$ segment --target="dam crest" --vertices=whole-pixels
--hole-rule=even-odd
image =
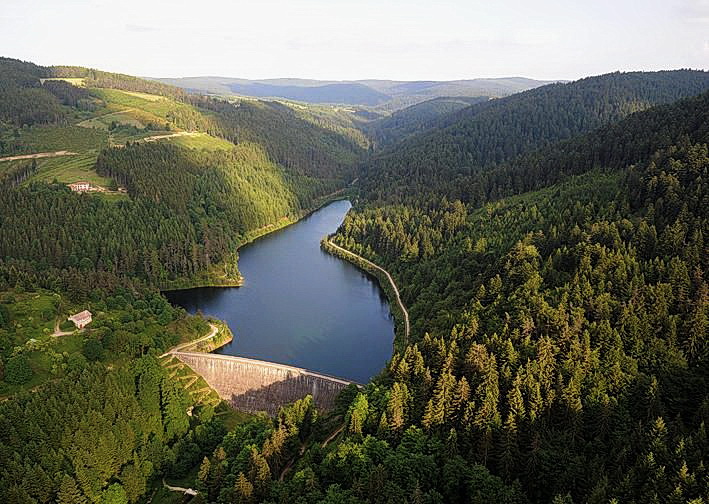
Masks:
[[[354,382],[292,366],[248,358],[209,353],[187,352],[176,351],[171,353],[203,378],[220,396],[234,407],[240,410],[253,413],[264,411],[274,416],[280,407],[293,402],[310,394],[319,409],[328,410],[334,406],[334,401],[339,392]]]

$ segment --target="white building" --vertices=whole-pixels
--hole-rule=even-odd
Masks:
[[[67,318],[74,323],[78,329],[82,329],[92,321],[92,313],[87,310],[83,311]]]
[[[76,182],[71,184],[69,184],[69,188],[73,191],[78,192],[86,192],[91,190],[92,188],[89,182],[81,181],[80,182]]]

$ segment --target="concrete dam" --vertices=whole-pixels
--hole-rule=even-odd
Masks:
[[[335,399],[339,392],[353,382],[295,367],[248,358],[207,353],[179,352],[171,353],[203,377],[208,384],[225,400],[231,403],[237,409],[253,413],[263,411],[272,415],[276,414],[281,406],[291,403],[308,395],[312,395],[315,405],[320,409],[327,410],[333,407]]]

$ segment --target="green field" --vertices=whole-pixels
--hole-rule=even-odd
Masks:
[[[38,160],[38,164],[39,168],[37,172],[30,180],[38,180],[52,182],[55,180],[61,183],[67,184],[79,181],[86,181],[92,184],[106,187],[110,184],[111,179],[100,176],[94,170],[97,154],[95,153],[80,154],[81,155],[42,159]]]
[[[19,136],[16,137],[8,131],[4,133],[3,139],[10,147],[8,156],[25,154],[66,150],[80,153],[100,150],[108,145],[108,134],[103,131],[84,128],[77,126],[55,126],[40,126],[18,129]]]
[[[231,150],[236,146],[228,141],[220,138],[211,136],[205,133],[199,133],[197,134],[167,138],[159,141],[163,141],[172,143],[180,147],[192,149],[219,150]]]
[[[197,113],[192,107],[161,96],[110,89],[91,89],[91,93],[101,105],[91,116],[74,125],[37,126],[29,128],[0,130],[0,139],[5,145],[5,156],[61,151],[70,151],[78,154],[51,158],[36,158],[37,170],[25,183],[33,181],[59,182],[67,184],[79,181],[86,181],[96,186],[109,187],[112,181],[95,173],[94,166],[99,152],[106,147],[139,141],[149,137],[173,134],[181,131],[170,124],[169,117],[175,114],[192,114]],[[168,138],[159,141],[170,142],[182,148],[204,150],[228,150],[235,147],[231,142],[202,133]],[[32,159],[0,162],[0,178],[32,163]],[[108,199],[119,200],[127,198],[127,194],[97,193]]]
[[[85,87],[85,78],[64,78],[58,77],[60,78],[46,78],[40,79],[42,83],[49,81],[63,81],[73,85],[77,87]]]
[[[110,112],[82,121],[78,125],[82,127],[99,129],[108,131],[113,124],[131,126],[142,129],[151,124],[155,127],[165,123],[165,119],[161,118],[154,114],[135,108],[123,108],[116,111]]]
[[[165,121],[168,115],[177,111],[194,111],[192,106],[177,102],[161,96],[153,95],[148,95],[141,93],[134,93],[113,89],[96,88],[91,90],[92,95],[108,103],[126,108],[136,109],[153,115]]]
[[[0,396],[6,396],[24,389],[30,389],[44,382],[50,377],[52,366],[52,355],[48,352],[34,348],[51,339],[51,335],[55,322],[62,307],[62,296],[47,291],[27,292],[8,291],[0,294],[0,314],[4,320],[9,320],[5,325],[5,330],[0,326],[0,345],[9,348],[16,348],[28,346],[26,352],[31,364],[33,375],[30,381],[22,385],[11,385],[0,380]],[[54,349],[54,353],[60,353],[76,343],[68,341],[62,343],[63,348]]]

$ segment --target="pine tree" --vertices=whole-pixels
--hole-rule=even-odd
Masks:
[[[357,435],[361,435],[369,413],[369,406],[366,394],[359,393],[356,397],[349,409],[347,416],[348,416],[348,431]]]
[[[246,477],[243,472],[240,472],[236,479],[234,490],[234,504],[250,504],[254,501],[253,497],[254,491],[254,486]]]
[[[86,504],[87,500],[80,491],[75,480],[70,476],[65,473],[62,477],[57,497],[57,504]]]

